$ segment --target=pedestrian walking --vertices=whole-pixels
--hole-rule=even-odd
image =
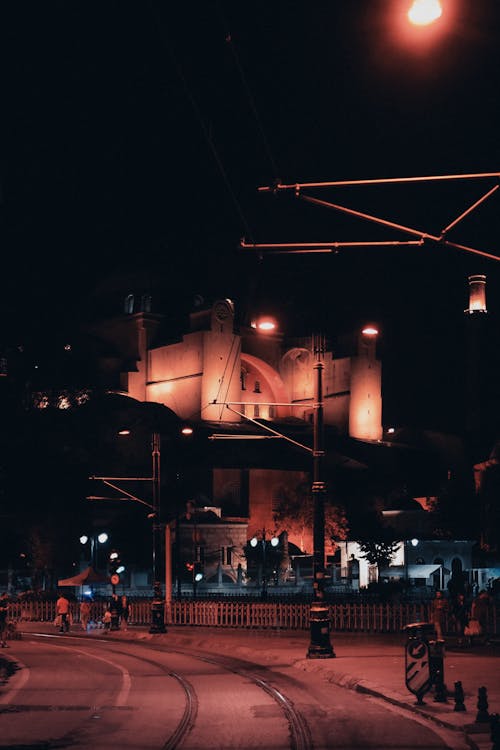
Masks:
[[[0,642],[1,648],[8,648],[7,640],[8,620],[9,602],[9,598],[7,592],[3,592],[0,597]]]
[[[448,600],[443,595],[442,591],[438,590],[432,603],[432,621],[435,627],[437,636],[437,640],[442,641],[444,640],[443,634],[446,629],[448,612],[449,612],[449,607]]]
[[[58,599],[56,603],[56,615],[60,618],[59,625],[60,629],[59,632],[69,632],[70,626],[70,606],[69,601],[62,593]]]
[[[90,618],[91,610],[91,602],[87,599],[83,599],[80,605],[80,621],[82,629],[86,632],[88,628]]]

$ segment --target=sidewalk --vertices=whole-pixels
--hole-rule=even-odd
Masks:
[[[74,624],[70,634],[85,638],[94,637],[124,640],[155,641],[168,645],[228,654],[243,660],[247,659],[265,666],[287,663],[303,671],[314,671],[322,674],[326,681],[379,697],[405,709],[415,712],[450,729],[462,731],[472,750],[491,750],[490,723],[476,721],[478,710],[478,689],[485,686],[488,705],[487,712],[491,715],[500,713],[500,643],[461,649],[456,647],[451,639],[446,642],[444,662],[444,681],[447,688],[446,702],[436,702],[433,690],[423,697],[424,705],[416,705],[416,696],[405,685],[405,635],[346,633],[331,633],[331,642],[336,658],[320,659],[308,659],[309,632],[242,630],[188,626],[169,626],[166,634],[150,634],[147,627],[129,626],[128,630],[112,631],[105,635],[103,629],[94,629],[85,634]],[[24,637],[36,632],[57,632],[52,623],[24,622],[17,625]],[[458,680],[462,683],[465,711],[455,711],[454,685]],[[15,658],[15,641],[12,648],[0,655]]]

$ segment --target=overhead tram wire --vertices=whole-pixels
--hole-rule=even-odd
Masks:
[[[225,40],[231,51],[237,71],[244,89],[247,95],[249,103],[262,139],[265,150],[270,163],[274,179],[278,180],[278,169],[269,144],[269,141],[264,130],[253,95],[248,84],[233,41],[233,36],[230,30],[221,6],[220,2],[217,2],[217,8],[222,22],[225,28]]]
[[[230,48],[233,60],[243,88],[247,97],[251,111],[254,117],[258,131],[262,139],[263,147],[269,162],[274,181],[279,183],[279,171],[258,111],[255,99],[249,86],[242,66],[239,57],[230,26],[225,15],[220,2],[216,3],[219,17],[223,26],[225,42]],[[258,253],[257,260],[259,261],[257,273],[249,275],[249,282],[247,288],[246,300],[243,303],[243,322],[246,326],[250,324],[250,302],[256,298],[262,281],[262,262],[264,257],[262,253]]]
[[[236,195],[233,190],[228,176],[213,140],[206,125],[199,107],[185,77],[181,67],[174,52],[172,45],[161,21],[158,17],[154,4],[150,4],[151,13],[156,21],[161,36],[170,56],[174,69],[182,84],[185,94],[191,105],[210,150],[216,163],[222,178],[242,223],[249,236],[253,235],[245,215]]]

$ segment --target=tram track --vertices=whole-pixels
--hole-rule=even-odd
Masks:
[[[228,655],[213,655],[206,652],[189,649],[153,646],[148,643],[147,648],[156,652],[168,661],[168,654],[185,657],[200,662],[215,666],[219,669],[236,675],[251,683],[270,698],[276,704],[288,727],[288,741],[283,747],[287,745],[292,750],[312,750],[313,746],[310,730],[306,719],[295,707],[291,698],[268,679],[265,667],[261,668]],[[90,656],[102,660],[101,645],[106,647],[106,660],[111,664],[115,663],[116,669],[124,672],[123,665],[130,660],[153,667],[156,672],[165,674],[181,688],[184,698],[184,707],[175,727],[170,733],[158,746],[160,750],[175,750],[187,742],[190,734],[196,727],[200,698],[194,686],[179,669],[174,669],[167,663],[163,663],[161,658],[156,659],[137,652],[145,646],[134,642],[134,650],[123,649],[109,640],[93,640],[92,644],[83,650]],[[58,637],[54,643],[51,637],[44,636],[44,641],[53,643],[55,647],[62,645]],[[93,710],[107,711],[111,706],[94,706]],[[64,648],[71,648],[67,636],[64,640]],[[78,645],[75,650],[80,651],[81,637],[77,636]],[[132,679],[136,676],[134,670],[130,669]],[[5,711],[14,711],[16,707],[12,706]],[[58,738],[57,746],[65,738]],[[50,705],[50,710],[55,711],[54,705]],[[31,637],[36,638],[37,634],[33,633]],[[36,710],[42,710],[41,705]]]

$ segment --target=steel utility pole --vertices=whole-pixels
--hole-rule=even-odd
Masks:
[[[324,432],[323,405],[324,337],[320,335],[313,335],[313,352],[315,359],[314,369],[315,373],[313,417],[313,479],[312,483],[313,517],[313,598],[310,611],[310,642],[306,658],[331,658],[336,656],[330,641],[330,617],[329,608],[324,599],[325,569],[324,559],[325,555],[325,506],[326,484],[324,480]]]
[[[157,431],[152,434],[152,503],[153,509],[151,514],[152,520],[152,557],[153,599],[152,604],[150,633],[162,633],[166,632],[164,612],[165,608],[165,601],[163,597],[162,589],[158,574],[159,570],[159,553],[161,548],[160,497],[161,476],[160,475],[161,460],[160,445],[160,435]]]

